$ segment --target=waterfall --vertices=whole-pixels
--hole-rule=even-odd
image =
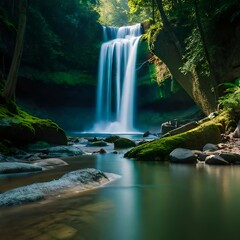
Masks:
[[[134,132],[135,89],[136,73],[136,61],[138,44],[141,36],[141,24],[135,24],[137,25],[121,27],[120,28],[103,26],[103,36],[104,42],[101,47],[99,61],[98,84],[97,90],[96,119],[96,123],[94,129],[95,132]]]

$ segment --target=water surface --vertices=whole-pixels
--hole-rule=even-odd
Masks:
[[[138,162],[125,159],[119,154],[106,154],[101,155],[72,158],[70,166],[32,176],[28,175],[19,177],[17,185],[23,185],[29,182],[49,180],[63,174],[66,171],[77,168],[94,167],[104,171],[118,174],[123,177],[100,188],[86,192],[67,198],[57,197],[55,202],[42,202],[19,207],[0,208],[0,232],[1,240],[16,239],[47,239],[52,240],[56,239],[93,240],[155,240],[188,239],[195,240],[210,239],[227,240],[236,239],[239,234],[240,206],[239,202],[240,196],[240,166],[220,167],[197,165],[181,165],[153,162]],[[11,177],[7,179],[0,179],[0,191],[13,187],[16,179]]]

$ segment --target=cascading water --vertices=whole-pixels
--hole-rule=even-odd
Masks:
[[[137,25],[117,28],[113,27],[103,27],[103,32],[104,42],[101,47],[99,62],[99,64],[97,98],[97,117],[94,129],[95,132],[134,132],[134,118],[135,100],[136,62],[138,44],[141,36],[141,24],[135,24]]]

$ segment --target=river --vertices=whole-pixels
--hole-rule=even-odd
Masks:
[[[68,159],[69,166],[32,175],[24,175],[16,177],[12,176],[5,178],[0,178],[0,192],[7,189],[33,182],[50,180],[61,176],[64,172],[79,168],[94,167],[106,172],[110,172],[121,175],[120,178],[97,189],[66,197],[58,197],[53,201],[46,201],[24,206],[0,208],[0,240],[26,240],[30,239],[45,240],[65,239],[82,240],[170,240],[175,239],[194,240],[210,239],[227,240],[236,239],[239,234],[240,210],[240,166],[206,166],[202,164],[194,165],[182,165],[154,162],[139,162],[123,158],[122,154],[110,154],[77,157]]]

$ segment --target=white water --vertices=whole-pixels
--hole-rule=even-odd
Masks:
[[[135,132],[134,128],[135,100],[136,65],[136,60],[138,44],[141,36],[141,24],[135,24],[137,25],[117,28],[113,27],[103,27],[103,34],[104,42],[101,47],[99,62],[99,64],[97,98],[97,112],[96,123],[94,127],[94,132],[114,132],[118,133],[129,132]]]

